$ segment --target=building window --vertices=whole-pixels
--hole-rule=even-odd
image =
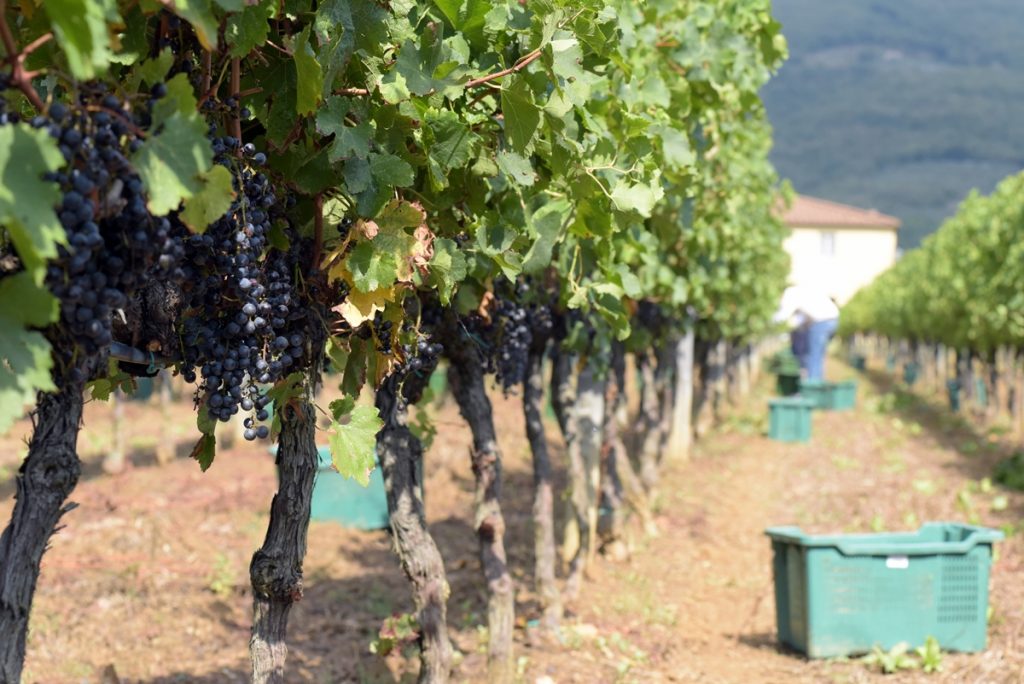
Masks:
[[[835,232],[822,232],[820,235],[820,250],[821,256],[828,257],[833,257],[835,254]]]

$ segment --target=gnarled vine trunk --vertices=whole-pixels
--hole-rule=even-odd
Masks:
[[[20,468],[16,480],[16,501],[10,522],[0,537],[0,683],[9,684],[20,682],[25,655],[27,630],[32,602],[40,570],[41,558],[62,515],[74,508],[74,504],[64,504],[80,477],[81,466],[76,449],[83,404],[82,385],[68,382],[59,392],[39,395],[37,407],[33,415],[34,427],[27,456]]]
[[[574,356],[562,348],[556,340],[552,361],[551,376],[551,401],[553,410],[566,443],[569,442],[570,414],[575,401],[574,364]]]
[[[659,463],[662,437],[659,430],[660,424],[660,406],[654,361],[650,352],[642,351],[635,354],[635,364],[640,376],[640,400],[636,426],[638,447],[638,457],[641,481],[646,490],[653,491],[659,479]]]
[[[654,521],[647,492],[633,464],[635,459],[631,457],[622,436],[628,421],[625,356],[623,346],[617,342],[613,351],[612,366],[612,377],[609,384],[614,386],[615,393],[612,399],[612,410],[610,414],[612,429],[608,431],[614,453],[614,464],[616,476],[620,484],[623,500],[640,519],[645,533],[652,536],[657,534],[657,527]]]
[[[568,439],[567,448],[569,464],[570,494],[578,531],[578,542],[576,550],[571,556],[565,590],[567,599],[573,600],[578,596],[582,582],[582,577],[595,552],[598,515],[597,496],[600,483],[600,456],[604,407],[604,379],[599,376],[593,360],[587,362],[578,377],[573,407],[568,413]]]
[[[456,400],[461,414],[471,428],[473,439],[471,460],[475,481],[475,502],[476,508],[474,524],[478,538],[481,563],[488,590],[488,680],[495,684],[505,684],[513,681],[515,673],[513,654],[514,604],[514,585],[508,569],[504,541],[505,524],[500,504],[502,477],[501,455],[498,448],[491,406],[485,390],[483,368],[473,344],[457,329],[449,335],[448,355],[451,362],[449,369],[449,385]]]
[[[535,587],[543,610],[542,628],[548,631],[557,630],[562,616],[561,595],[557,585],[555,572],[556,556],[554,525],[554,495],[551,463],[542,416],[544,393],[543,363],[546,340],[535,338],[528,354],[525,379],[523,383],[523,404],[526,432],[532,453],[534,494],[533,509],[535,566],[534,573]]]
[[[272,501],[268,529],[263,545],[254,555],[250,564],[250,578],[253,594],[253,620],[250,644],[252,680],[255,684],[282,684],[285,680],[287,622],[292,605],[301,599],[303,590],[303,562],[306,551],[312,492],[318,464],[317,446],[315,442],[315,407],[306,397],[277,409],[281,417],[281,429],[276,460],[280,486]]]
[[[383,472],[393,543],[402,568],[411,584],[418,628],[421,666],[418,681],[422,684],[442,684],[450,680],[453,652],[448,633],[446,604],[450,591],[441,554],[427,527],[421,488],[423,446],[407,425],[407,397],[418,399],[430,373],[409,376],[400,391],[397,377],[388,378],[376,392],[376,405],[385,424],[377,436],[377,449]]]
[[[668,352],[674,372],[672,379],[673,386],[669,428],[671,432],[667,450],[668,458],[685,459],[689,457],[693,439],[694,392],[695,334],[691,325],[683,335],[676,339],[675,343]]]

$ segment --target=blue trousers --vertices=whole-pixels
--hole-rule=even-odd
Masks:
[[[808,326],[801,325],[790,332],[791,350],[794,356],[798,360],[801,370],[807,371],[808,331]]]
[[[810,324],[807,335],[807,354],[806,359],[807,379],[820,381],[824,379],[824,364],[827,345],[836,332],[838,325],[838,319],[830,319],[822,321],[817,321]]]

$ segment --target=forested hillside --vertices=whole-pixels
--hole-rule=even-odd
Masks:
[[[879,0],[774,0],[774,11],[789,42],[791,57],[763,93],[776,136],[773,158],[782,176],[789,178],[800,192],[881,210],[903,219],[900,245],[911,248],[950,214],[971,187],[990,192],[998,180],[1024,167],[1024,54],[1019,45],[1024,29],[1024,4],[1015,0],[902,0],[896,3]]]

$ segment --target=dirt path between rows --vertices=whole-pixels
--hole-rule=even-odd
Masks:
[[[652,539],[631,530],[629,560],[600,559],[566,621],[560,643],[542,643],[529,627],[538,610],[531,594],[530,467],[518,398],[495,397],[495,416],[507,465],[505,500],[510,560],[518,586],[517,657],[524,683],[702,682],[706,683],[867,682],[883,678],[861,662],[812,662],[776,647],[770,547],[762,529],[774,524],[798,524],[811,531],[911,530],[926,520],[962,520],[974,516],[981,524],[1010,527],[1024,519],[1024,496],[980,483],[1009,449],[1009,441],[974,432],[934,403],[909,399],[881,375],[861,375],[858,408],[853,412],[814,415],[814,439],[809,445],[783,445],[763,438],[767,385],[734,410],[721,428],[699,443],[690,462],[668,465],[656,500],[659,537]],[[266,527],[266,509],[275,487],[273,464],[265,452],[243,447],[222,454],[206,474],[185,458],[158,469],[146,457],[146,434],[157,409],[135,403],[127,409],[138,466],[113,478],[90,467],[74,498],[80,503],[47,553],[31,628],[26,683],[96,682],[110,665],[124,682],[246,682],[249,611],[247,564]],[[311,524],[306,599],[294,610],[290,632],[292,682],[413,682],[416,663],[409,653],[380,658],[369,653],[369,644],[387,616],[410,609],[408,593],[384,532],[349,531],[327,521]],[[468,467],[469,436],[451,404],[437,410],[438,438],[426,457],[428,518],[445,558],[451,584],[450,623],[460,658],[456,681],[484,682],[484,600],[471,527],[472,482]],[[1018,534],[999,546],[992,584],[990,649],[980,655],[946,655],[941,674],[901,673],[884,681],[1024,682],[1024,547]],[[103,406],[89,406],[82,443],[90,464],[101,456],[109,419]],[[0,517],[9,514],[10,474],[16,465],[17,444],[8,439],[0,465]],[[555,459],[564,458],[550,424]],[[846,367],[833,366],[833,376],[853,375]]]

